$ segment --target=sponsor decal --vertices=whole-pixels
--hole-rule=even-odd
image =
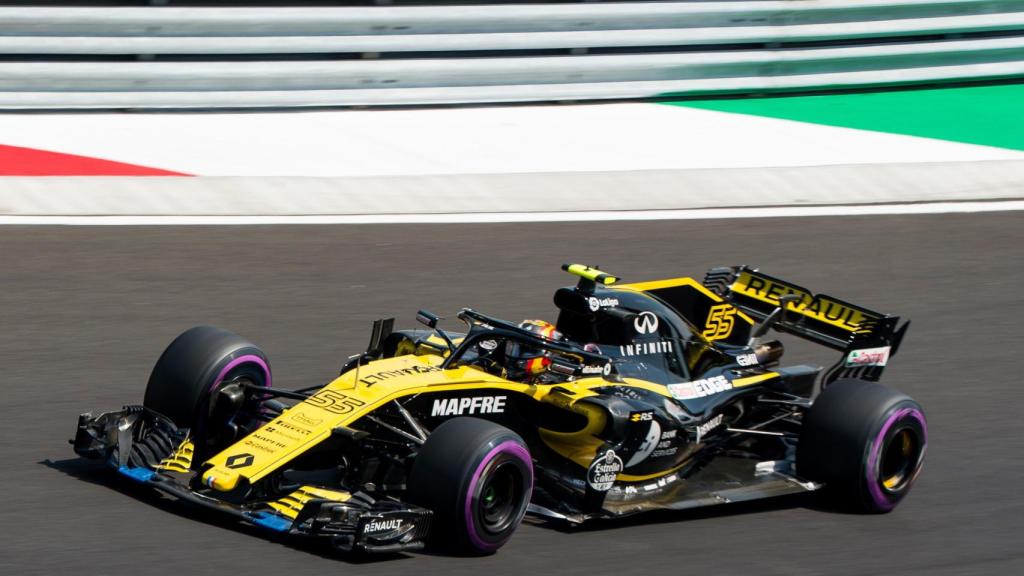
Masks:
[[[845,363],[846,367],[877,366],[886,366],[890,353],[891,347],[886,346],[877,348],[853,350],[848,355]]]
[[[659,319],[653,312],[645,311],[639,314],[634,321],[634,329],[639,334],[652,334],[657,333],[659,326]]]
[[[250,466],[254,461],[254,455],[249,453],[231,455],[225,462],[225,467],[232,469],[238,469]]]
[[[865,320],[878,318],[861,310],[837,301],[823,295],[813,295],[800,287],[787,285],[767,278],[758,277],[743,271],[732,287],[733,291],[762,301],[777,304],[781,296],[792,294],[799,296],[800,301],[789,305],[789,309],[820,321],[850,330],[858,328]]]
[[[695,388],[692,382],[686,382],[682,383],[676,383],[668,384],[667,387],[671,395],[678,400],[686,400],[698,398]]]
[[[635,400],[644,400],[644,394],[637,390],[627,386],[610,386],[602,389],[603,392],[622,398],[627,398]]]
[[[660,478],[655,482],[643,485],[642,489],[646,492],[653,492],[664,488],[678,479],[678,475],[672,475]]]
[[[309,426],[317,426],[322,423],[321,419],[310,417],[300,412],[291,415],[290,418],[295,421],[301,424]]]
[[[661,428],[658,422],[651,420],[649,428],[644,440],[627,462],[625,467],[630,467],[640,463],[646,459],[655,450],[659,440],[661,432]],[[635,416],[654,416],[650,413],[634,413]]]
[[[653,419],[653,412],[648,411],[646,412],[632,412],[629,419],[633,422],[652,421]]]
[[[599,298],[592,296],[588,298],[588,305],[591,311],[596,312],[600,309],[614,307],[619,305],[619,300],[615,298]]]
[[[674,440],[676,439],[678,430],[672,429],[674,430],[667,430],[661,433],[660,438],[655,450],[651,453],[650,458],[656,458],[676,455],[678,447],[673,446]]]
[[[723,415],[719,414],[719,415],[696,427],[696,442],[700,442],[703,437],[723,423]]]
[[[276,431],[280,433],[285,430],[291,432],[305,436],[312,435],[311,431],[303,427],[294,425],[287,421],[279,418],[273,422],[273,429],[270,425],[266,429],[269,431]]]
[[[663,340],[654,342],[641,342],[625,345],[619,345],[621,356],[636,356],[654,354],[673,353],[673,342],[670,340]]]
[[[274,434],[293,441],[302,441],[304,437],[288,433],[283,427],[276,425],[268,425],[262,428],[265,432]],[[308,435],[309,431],[302,431]]]
[[[275,453],[275,448],[266,446],[262,444],[258,441],[254,439],[250,436],[243,440],[242,444],[250,448],[266,453]]]
[[[717,340],[729,337],[735,324],[734,318],[738,310],[731,305],[723,303],[715,305],[710,307],[709,312],[702,335],[709,340]]]
[[[719,375],[714,377],[683,383],[670,384],[667,386],[673,397],[679,400],[688,400],[707,396],[725,391],[732,388],[732,383],[723,376]]]
[[[746,354],[741,354],[736,357],[737,362],[742,366],[750,366],[757,365],[758,361],[756,355],[757,354],[750,353]]]
[[[581,370],[581,374],[600,374],[606,376],[611,373],[611,363],[607,363],[603,365],[595,365],[583,366]]]
[[[498,345],[497,341],[492,339],[487,339],[489,340],[484,340],[479,343],[479,347],[484,350],[488,351],[492,351],[496,349]]]
[[[403,519],[395,518],[393,519],[373,520],[365,524],[363,530],[363,534],[375,534],[397,530],[403,525]]]
[[[639,486],[633,485],[626,486],[624,490],[626,495],[637,495],[641,490],[648,495],[651,493],[659,491],[680,479],[676,473],[671,475],[662,477],[655,481],[645,484]]]
[[[257,449],[269,452],[273,452],[277,449],[282,448],[287,448],[289,445],[276,439],[262,434],[260,430],[258,430],[246,437],[245,445],[252,446]]]
[[[611,488],[615,481],[616,477],[623,469],[623,463],[613,450],[609,450],[593,461],[588,469],[587,477],[587,481],[591,488],[599,492],[606,492]]]
[[[368,386],[378,383],[391,378],[402,377],[440,371],[440,368],[433,366],[413,366],[394,370],[384,371],[362,377],[359,381]]]
[[[479,396],[477,397],[449,398],[434,399],[431,416],[443,416],[504,413],[507,396]]]

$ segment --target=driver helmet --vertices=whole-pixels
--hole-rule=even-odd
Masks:
[[[545,351],[537,347],[515,341],[508,341],[506,355],[509,361],[508,379],[534,382],[547,372],[551,362]],[[519,324],[519,328],[525,330],[552,342],[559,342],[564,340],[563,335],[549,321],[528,319]]]

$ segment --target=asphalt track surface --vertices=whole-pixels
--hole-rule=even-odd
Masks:
[[[1024,574],[1023,528],[1024,426],[1021,419],[1024,286],[1024,212],[986,214],[570,224],[145,228],[3,227],[0,231],[0,365],[2,369],[0,508],[0,574],[378,574],[654,574]],[[574,531],[541,524],[524,525],[509,544],[492,558],[415,554],[351,561],[303,541],[274,539],[215,516],[200,515],[130,485],[95,463],[76,459],[68,443],[79,411],[112,409],[140,400],[149,369],[165,345],[182,329],[205,322],[228,327],[256,341],[269,353],[278,385],[301,387],[331,378],[344,357],[364,347],[371,319],[394,314],[407,326],[420,306],[448,316],[464,305],[512,319],[553,316],[553,288],[572,283],[557,267],[567,260],[598,264],[631,280],[702,274],[711,265],[746,263],[820,291],[914,319],[913,327],[885,379],[921,401],[930,420],[930,445],[923,474],[912,494],[891,515],[861,516],[834,511],[815,498],[792,498],[685,513],[661,514]],[[796,345],[797,357],[810,351]]]

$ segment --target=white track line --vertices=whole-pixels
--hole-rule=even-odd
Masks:
[[[206,216],[22,216],[0,215],[0,225],[138,226],[245,225],[274,225],[391,224],[515,223],[666,220],[730,219],[751,218],[889,215],[996,212],[1024,210],[1024,200],[981,202],[942,202],[898,204],[803,206],[670,210],[624,211],[531,212],[416,214],[328,215]]]

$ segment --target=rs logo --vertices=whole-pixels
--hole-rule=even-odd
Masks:
[[[715,340],[727,338],[731,334],[734,324],[734,317],[737,311],[735,308],[728,304],[723,303],[711,307],[706,322],[705,329],[701,334],[709,340]]]
[[[633,412],[630,416],[630,421],[634,422],[649,421],[653,421],[653,412]]]
[[[331,390],[322,390],[305,401],[309,405],[317,407],[334,414],[345,414],[352,411],[357,407],[363,406],[364,402],[355,398],[347,396],[339,392]]]

